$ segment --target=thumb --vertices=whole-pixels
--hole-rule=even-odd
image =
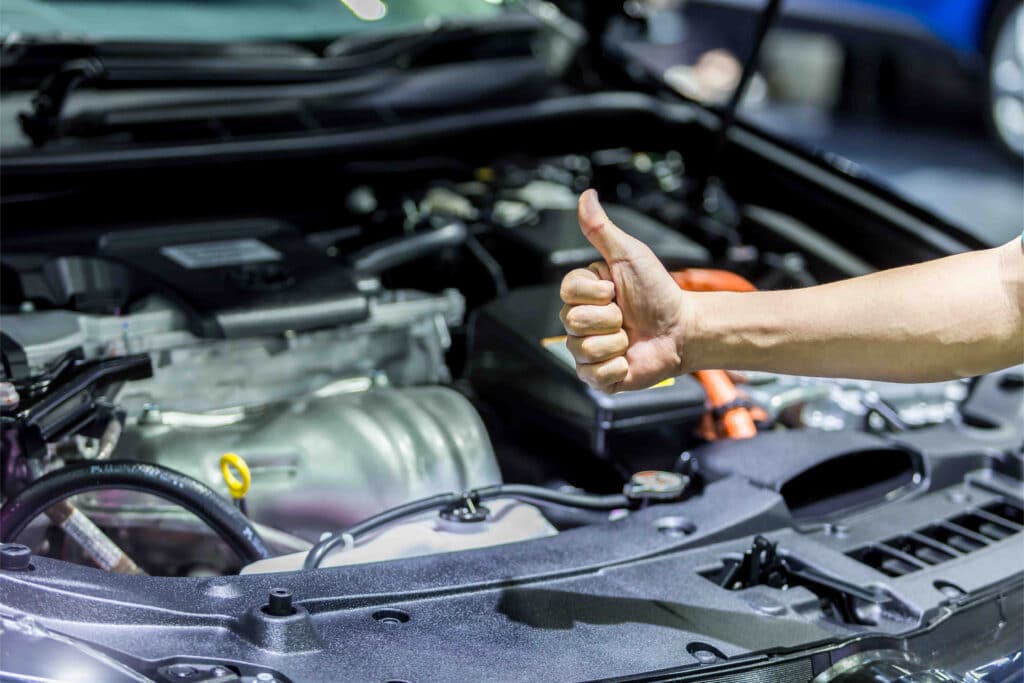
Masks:
[[[635,240],[624,232],[611,221],[599,202],[596,191],[588,189],[580,197],[578,204],[578,221],[584,235],[587,239],[598,251],[606,262],[610,264],[627,259]]]

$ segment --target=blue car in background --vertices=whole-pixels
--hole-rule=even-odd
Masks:
[[[985,98],[985,113],[993,133],[1002,146],[1019,156],[1024,153],[1024,4],[1020,0],[784,0],[782,7],[782,23],[789,26],[827,30],[851,41],[876,41],[892,46],[912,46],[938,50],[948,54],[959,70],[980,86]],[[764,0],[691,0],[690,5],[713,5],[717,7],[752,11],[764,6]]]
[[[914,20],[953,49],[968,55],[985,53],[986,29],[990,15],[996,4],[991,0],[836,0],[822,4],[834,7],[839,4],[846,4],[855,12],[859,10],[865,13],[875,9],[885,12],[891,12]]]

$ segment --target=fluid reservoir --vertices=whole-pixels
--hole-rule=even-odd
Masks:
[[[558,532],[533,505],[510,499],[497,499],[480,508],[483,514],[473,518],[459,517],[433,512],[409,518],[407,522],[397,523],[365,538],[354,539],[326,557],[320,566],[325,567],[357,564],[460,551],[535,539],[554,535]],[[299,552],[254,562],[241,570],[243,574],[278,572],[300,570],[307,553]]]

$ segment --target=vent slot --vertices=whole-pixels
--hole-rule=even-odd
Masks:
[[[891,577],[899,577],[910,573],[922,567],[923,563],[916,562],[911,558],[897,551],[888,549],[881,546],[866,546],[848,553],[849,556]]]
[[[988,544],[984,537],[968,533],[964,530],[956,529],[943,524],[937,524],[921,530],[917,533],[963,553],[968,553],[983,547]]]
[[[1002,540],[1014,534],[1016,530],[1003,520],[974,512],[960,515],[951,519],[949,523],[996,541]]]
[[[891,577],[903,576],[924,567],[938,565],[964,554],[968,554],[1021,532],[1024,527],[1024,509],[1014,502],[999,500],[981,508],[969,511],[906,534],[894,537],[849,551],[847,555]]]
[[[1024,508],[1007,501],[998,501],[985,506],[980,510],[1009,522],[1019,528],[1024,526]]]
[[[954,558],[956,555],[936,547],[923,538],[915,538],[911,536],[900,536],[883,541],[883,544],[896,550],[906,555],[910,555],[927,564],[934,565]]]

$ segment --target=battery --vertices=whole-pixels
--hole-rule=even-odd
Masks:
[[[688,375],[672,379],[645,390],[606,394],[591,388],[577,378],[574,360],[566,347],[564,333],[558,314],[561,307],[558,286],[540,285],[517,289],[479,309],[470,320],[467,377],[476,396],[492,405],[510,418],[541,426],[585,447],[598,458],[641,464],[640,444],[657,433],[663,450],[658,456],[675,457],[689,437],[687,426],[695,423],[704,411],[705,397],[701,384]]]

